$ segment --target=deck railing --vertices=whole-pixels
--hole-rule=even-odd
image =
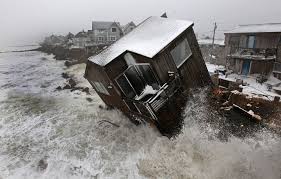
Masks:
[[[176,91],[180,88],[181,84],[180,80],[178,76],[177,76],[172,80],[171,80],[163,85],[161,87],[156,94],[152,95],[149,99],[145,101],[132,99],[130,98],[124,98],[124,100],[127,104],[131,111],[136,112],[144,116],[157,120],[157,116],[156,114],[159,109],[164,106],[167,101],[174,95]]]
[[[249,56],[249,55],[256,56],[261,56],[265,58],[275,56],[277,55],[277,48],[247,48],[235,47],[231,47],[230,54],[228,55],[235,56],[239,55],[244,56],[242,55]]]

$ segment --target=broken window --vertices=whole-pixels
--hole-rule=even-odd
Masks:
[[[136,95],[136,93],[133,87],[132,86],[129,81],[124,74],[122,75],[116,80],[119,86],[126,97],[130,98],[134,98]]]
[[[136,95],[140,95],[143,90],[145,86],[138,72],[134,66],[133,66],[129,68],[125,73],[126,76],[135,90],[135,92],[138,94]]]
[[[141,65],[137,65],[131,66],[120,76],[116,79],[116,81],[119,86],[126,97],[131,98],[141,95],[141,94],[147,85],[151,86],[155,89],[159,89],[159,86],[155,76],[150,66],[151,65],[143,64]]]
[[[136,68],[140,73],[142,78],[145,82],[145,84],[147,84],[151,86],[155,89],[157,89],[159,87],[155,76],[150,66],[148,65],[137,65]]]
[[[186,38],[181,42],[170,52],[177,67],[179,68],[192,54],[190,47]]]

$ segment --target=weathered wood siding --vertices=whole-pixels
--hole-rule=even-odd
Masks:
[[[194,32],[192,28],[189,28],[178,37],[158,54],[154,58],[152,62],[153,66],[156,71],[161,82],[163,83],[167,82],[169,78],[168,71],[178,72],[180,75],[183,83],[186,89],[205,85],[206,84],[211,82],[210,77],[204,61],[197,41]],[[176,47],[176,46],[183,41],[185,37],[189,44],[192,54],[179,68],[177,68],[170,51]]]
[[[100,93],[96,90],[94,86],[93,87],[97,93],[100,97],[107,105],[116,107],[121,109],[126,107],[119,95],[118,92],[118,91],[114,85],[112,85],[112,82],[105,71],[104,68],[89,61],[88,62],[88,63],[85,76],[89,81],[97,82],[101,82],[106,88],[110,95],[105,95],[107,94]],[[113,88],[107,88],[109,86],[113,86]]]
[[[276,61],[281,63],[281,36],[280,38],[280,42],[277,48],[277,54]]]
[[[248,38],[248,36],[252,35],[256,35],[255,48],[277,48],[279,42],[281,37],[281,33],[244,33],[242,34],[225,34],[225,41],[226,47],[231,46],[237,46],[231,40],[232,37],[236,37],[239,36],[240,38],[239,43],[239,47],[242,48],[247,48]]]
[[[253,60],[251,63],[250,75],[251,74],[263,74],[267,75],[267,74],[271,73],[273,68],[274,62],[273,60],[263,60],[261,61],[257,60]]]

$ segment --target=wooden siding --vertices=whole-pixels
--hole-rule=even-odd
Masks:
[[[276,61],[281,63],[281,36],[280,39],[280,43],[277,48],[277,54]]]
[[[110,84],[112,87],[112,82],[107,75],[107,74],[104,70],[104,68],[93,63],[89,61],[88,62],[85,76],[87,80],[95,82],[101,82],[107,89],[110,95],[106,95],[98,92],[95,88],[93,85],[93,87],[97,93],[100,97],[107,105],[116,107],[122,109],[126,109],[126,107],[124,103],[120,97],[119,96],[118,92],[115,87],[114,85],[113,88],[107,88]]]
[[[199,46],[192,28],[189,28],[178,37],[163,50],[153,59],[153,65],[162,83],[164,83],[169,80],[168,71],[178,72],[180,75],[183,83],[186,89],[195,87],[202,86],[211,82],[209,74],[202,56]],[[181,68],[177,69],[170,51],[176,47],[180,43],[181,43],[184,38],[186,38],[189,44],[192,54],[180,67]]]
[[[273,68],[274,62],[274,60],[251,60],[250,65],[249,74],[263,74],[267,75],[271,73]],[[233,58],[229,60],[231,64],[230,67],[230,69],[234,71],[235,73],[240,74],[242,73],[243,61],[245,60],[241,59],[239,59]]]
[[[260,60],[253,60],[251,63],[250,75],[251,74],[263,74],[267,75],[267,74],[271,73],[273,68],[274,62],[273,60],[265,60],[267,61],[263,60],[259,61]]]
[[[279,42],[281,37],[281,33],[249,33],[247,34],[225,34],[225,42],[226,46],[230,46],[235,45],[231,43],[231,38],[239,36],[240,38],[239,43],[239,47],[242,48],[247,48],[248,36],[251,35],[256,35],[255,48],[277,48]]]

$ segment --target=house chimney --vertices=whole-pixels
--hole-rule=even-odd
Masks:
[[[163,18],[167,18],[167,16],[166,12],[162,14],[161,17]]]

